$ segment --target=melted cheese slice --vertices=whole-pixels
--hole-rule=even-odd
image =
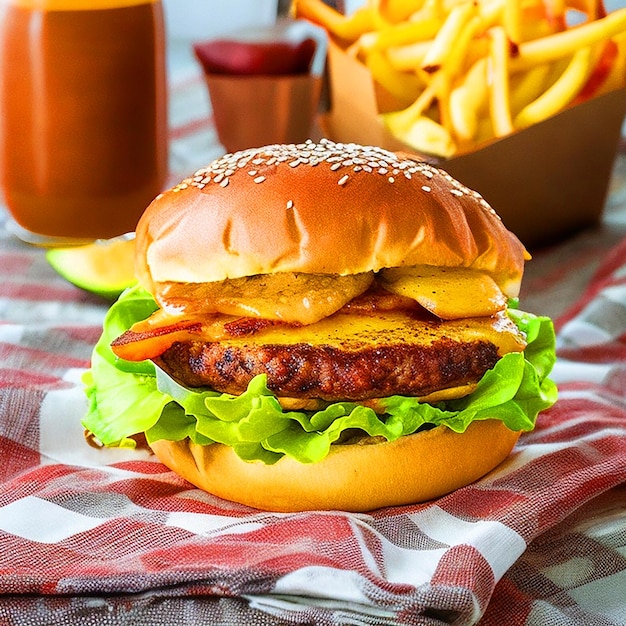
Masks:
[[[117,356],[132,361],[156,358],[176,341],[220,342],[224,345],[243,346],[250,344],[283,345],[305,344],[338,348],[344,351],[357,351],[382,345],[399,344],[431,345],[443,339],[461,342],[487,341],[497,346],[499,355],[523,351],[526,345],[524,336],[506,314],[501,312],[489,317],[474,318],[446,321],[419,318],[406,311],[386,311],[370,315],[352,314],[340,312],[313,324],[299,326],[277,323],[252,327],[249,332],[241,332],[240,319],[230,316],[218,315],[208,319],[190,319],[173,322],[172,318],[158,310],[150,319],[139,323],[112,344],[112,349]]]
[[[208,283],[158,283],[157,300],[161,307],[172,314],[201,315],[218,313],[304,324],[311,324],[338,311],[347,303],[368,289],[374,279],[374,272],[369,272],[344,276],[285,272],[273,274],[253,276]]]
[[[426,395],[415,398],[420,402],[434,404],[440,402],[464,397],[472,393],[477,387],[477,383],[472,383],[448,388],[436,391]],[[333,402],[317,399],[295,398],[280,396],[276,396],[282,408],[286,410],[301,410],[318,411],[323,409]],[[382,399],[373,398],[371,399],[356,401],[360,404],[368,407],[378,414],[384,414],[387,410]]]
[[[507,299],[491,276],[486,273],[464,268],[443,268],[432,266],[382,269],[376,276],[373,272],[346,276],[291,273],[280,273],[240,278],[211,283],[158,283],[157,300],[160,306],[171,314],[198,317],[216,313],[281,321],[290,323],[311,324],[331,315],[368,289],[375,280],[389,292],[412,299],[441,319],[449,320],[470,317],[490,316],[506,307]]]
[[[467,317],[479,317],[492,315],[499,311],[504,310],[507,304],[507,298],[492,278],[486,273],[466,268],[449,268],[430,266],[418,266],[409,268],[393,268],[381,270],[378,275],[378,280],[385,289],[394,293],[414,299],[422,306],[439,318],[449,320]]]
[[[254,334],[254,344],[291,345],[301,343],[313,345],[326,345],[348,351],[374,347],[383,344],[411,344],[430,345],[444,338],[462,342],[469,342],[477,340],[486,340],[496,345],[503,350],[500,354],[524,350],[525,344],[517,328],[505,314],[479,318],[467,318],[442,322],[430,319],[422,319],[402,311],[389,311],[371,315],[354,315],[339,313],[324,319],[314,324],[303,326],[291,326],[279,324],[267,327]],[[222,337],[222,343],[234,345],[245,345],[250,343],[250,337]]]

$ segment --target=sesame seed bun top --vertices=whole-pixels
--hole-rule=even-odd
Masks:
[[[227,154],[159,196],[149,206],[137,225],[137,273],[143,286],[154,293],[155,282],[210,282],[259,274],[295,272],[347,275],[390,267],[425,265],[472,268],[490,273],[506,295],[517,296],[527,252],[483,198],[441,170],[415,158],[377,148],[322,140],[295,145],[274,145]]]

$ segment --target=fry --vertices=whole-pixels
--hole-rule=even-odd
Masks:
[[[446,79],[443,74],[438,74],[424,89],[413,103],[405,109],[385,114],[381,116],[385,123],[389,122],[396,128],[409,128],[414,122],[418,118],[423,115],[426,110],[433,102],[437,96],[438,91],[440,87],[440,82]]]
[[[449,52],[447,58],[442,60],[442,69],[452,78],[462,72],[464,64],[474,61],[474,57],[479,58],[485,55],[487,50],[482,39],[475,39],[484,25],[481,19],[477,16],[473,16],[464,26],[459,35],[453,47]]]
[[[626,30],[626,7],[611,13],[604,18],[582,24],[573,28],[538,39],[522,43],[519,47],[518,56],[511,61],[511,71],[514,72],[526,70],[535,65],[556,60],[561,57],[566,57],[573,54],[581,49],[611,38]]]
[[[442,26],[439,30],[422,63],[421,70],[431,73],[437,70],[442,65],[450,50],[455,50],[455,41],[457,40],[470,19],[476,14],[476,5],[473,3],[464,3],[458,5],[452,9]]]
[[[549,79],[552,68],[548,63],[543,65],[539,65],[523,73],[513,76],[510,85],[510,104],[511,114],[515,115],[524,107],[536,99],[542,94],[549,83]]]
[[[415,74],[399,71],[394,68],[382,52],[374,50],[367,57],[366,64],[375,80],[401,103],[407,106],[416,99],[423,84]]]
[[[566,29],[566,22],[565,13],[566,11],[565,0],[546,0],[545,3],[548,22],[558,31],[562,31]]]
[[[474,139],[478,131],[479,110],[487,104],[488,95],[487,72],[487,58],[481,58],[469,69],[462,84],[455,88],[451,93],[449,107],[451,123],[454,134],[462,140],[466,142]]]
[[[617,48],[615,57],[610,67],[606,78],[594,95],[599,96],[608,92],[618,89],[623,86],[626,75],[626,32],[610,40]]]
[[[407,21],[418,22],[431,17],[436,17],[442,21],[448,13],[448,9],[444,5],[445,0],[425,0],[420,8],[414,12],[409,17]]]
[[[600,94],[605,86],[611,79],[616,77],[612,73],[621,66],[619,45],[612,39],[598,45],[599,51],[591,74],[583,87],[577,95],[574,104],[581,102]],[[622,72],[621,77],[625,76]]]
[[[588,47],[577,51],[559,79],[537,99],[522,109],[519,114],[515,117],[514,126],[519,129],[524,128],[541,121],[561,110],[571,102],[582,88],[589,77],[596,56],[592,48]]]
[[[447,130],[441,125],[426,116],[419,116],[407,127],[403,127],[402,132],[403,137],[406,143],[415,149],[420,152],[434,154],[445,157],[450,157],[455,153],[456,149],[455,143]],[[394,129],[392,124],[390,130]]]
[[[406,20],[413,14],[420,9],[423,4],[423,0],[376,0],[377,8],[382,17],[389,23],[398,23]]]
[[[411,21],[389,26],[377,33],[376,46],[379,49],[385,49],[392,46],[403,45],[433,39],[439,31],[442,23],[439,18],[432,16],[431,18],[417,22]]]
[[[516,45],[520,43],[522,39],[521,32],[521,8],[519,0],[504,0],[503,18],[502,19],[505,31],[510,41]]]
[[[370,31],[373,26],[373,15],[371,10],[366,7],[358,9],[350,16],[345,16],[319,0],[295,0],[293,6],[294,17],[307,19],[322,26],[338,38],[346,41],[353,42],[362,34]]]
[[[398,71],[413,71],[423,64],[423,60],[431,44],[431,41],[422,41],[411,44],[398,46],[393,46],[387,49],[386,54],[391,65]]]
[[[503,27],[494,26],[489,30],[490,42],[490,66],[491,82],[489,92],[490,113],[492,118],[495,135],[499,137],[509,134],[514,131],[511,119],[508,93],[509,89],[508,70],[508,40]]]

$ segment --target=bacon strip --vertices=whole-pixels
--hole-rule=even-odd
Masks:
[[[155,327],[145,324],[145,330],[138,329],[139,324],[125,332],[111,343],[111,348],[115,355],[128,361],[140,361],[157,357],[170,347],[175,341],[184,341],[198,335],[202,330],[202,323],[197,320],[184,320],[171,325]]]
[[[218,316],[210,320],[188,319],[164,325],[159,324],[164,317],[160,311],[152,318],[136,324],[111,343],[112,350],[118,357],[131,361],[139,361],[158,357],[176,342],[190,341],[195,340],[204,335],[206,341],[251,336],[268,327],[283,323],[270,320],[247,318],[234,318],[227,316]]]
[[[280,324],[286,326],[283,323],[272,320],[253,318],[239,318],[235,320],[224,324],[224,330],[229,336],[234,337],[251,336],[257,333],[266,327]]]

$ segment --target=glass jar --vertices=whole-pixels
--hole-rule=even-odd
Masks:
[[[160,0],[0,0],[0,187],[18,236],[31,243],[53,245],[107,238],[133,230],[142,211],[165,186],[167,173],[167,99],[163,13]]]

